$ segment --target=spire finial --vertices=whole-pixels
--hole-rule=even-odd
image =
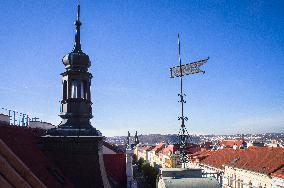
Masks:
[[[80,21],[80,0],[78,0],[77,11],[77,21]]]
[[[80,26],[82,25],[80,21],[80,1],[78,0],[77,11],[77,18],[75,22],[76,30],[75,38],[75,42],[73,51],[76,52],[81,52],[80,36]]]

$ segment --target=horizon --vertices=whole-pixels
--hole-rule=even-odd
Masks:
[[[91,122],[105,137],[127,135],[127,131],[145,134],[150,133],[177,134],[181,124],[177,119],[180,113],[180,104],[178,103],[179,79],[170,79],[169,67],[178,65],[177,50],[177,34],[180,33],[181,41],[181,55],[183,64],[210,57],[207,63],[201,67],[207,73],[185,76],[184,81],[184,90],[186,94],[185,114],[189,119],[185,124],[190,135],[195,133],[206,134],[235,134],[275,132],[284,133],[284,62],[284,37],[282,33],[284,29],[284,1],[254,2],[250,1],[238,2],[230,1],[222,2],[200,1],[167,1],[95,2],[88,0],[81,0],[81,42],[83,52],[89,55],[92,63],[90,71],[93,75],[92,86],[93,118]],[[63,56],[71,51],[74,43],[76,11],[77,1],[14,1],[3,2],[0,11],[3,27],[0,32],[2,68],[0,72],[2,82],[0,88],[2,108],[16,109],[56,125],[60,124],[59,111],[59,101],[62,96],[61,74],[65,70],[61,60]]]
[[[239,135],[241,136],[242,134],[237,133],[235,134],[189,134],[189,136],[211,136],[209,135],[218,136],[232,136]],[[243,135],[255,135],[272,134],[284,134],[284,132],[267,132],[265,133],[243,133]],[[141,135],[145,136],[154,135],[178,135],[177,133],[167,134],[151,133],[149,134],[138,134],[138,136],[142,136]],[[127,137],[127,135],[115,135],[113,136],[105,136],[108,137]],[[134,135],[131,135],[131,137],[134,137]]]

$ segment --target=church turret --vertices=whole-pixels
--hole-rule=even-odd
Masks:
[[[80,33],[80,28],[82,24],[80,20],[80,6],[78,3],[77,10],[77,18],[75,22],[76,30],[74,47],[72,51],[63,57],[62,61],[65,67],[65,72],[61,73],[62,79],[62,96],[60,112],[59,116],[63,119],[62,120],[57,130],[68,130],[68,134],[93,135],[98,133],[91,125],[90,120],[93,116],[92,117],[92,112],[91,91],[90,91],[92,75],[88,70],[91,65],[91,63],[88,55],[83,52],[81,48]]]
[[[49,157],[53,160],[56,165],[63,169],[67,169],[64,173],[67,178],[74,184],[74,187],[100,187],[109,188],[110,186],[105,169],[102,148],[104,138],[99,131],[92,127],[90,120],[92,118],[92,114],[90,90],[92,75],[87,71],[91,64],[88,55],[82,52],[80,40],[80,28],[81,24],[80,19],[80,6],[78,3],[77,12],[77,18],[75,24],[76,28],[75,43],[72,52],[68,53],[62,60],[66,70],[62,74],[63,94],[61,102],[61,108],[59,116],[63,119],[58,127],[48,130],[46,135],[42,136],[44,150],[48,153]]]
[[[88,68],[89,68],[91,64],[89,58],[89,56],[82,52],[81,48],[80,35],[80,29],[81,25],[80,18],[80,5],[78,5],[77,12],[77,18],[75,22],[76,29],[75,42],[74,47],[72,52],[64,56],[62,61],[65,66],[66,72],[62,73],[63,95],[61,102],[61,111],[59,115],[62,119],[62,121],[59,126],[61,128],[84,129],[92,128],[90,121],[92,117],[92,110],[91,105],[92,105],[90,93],[90,88],[91,84],[92,74],[88,72]]]
[[[139,138],[138,140],[137,130],[135,133],[134,142],[135,146],[139,144]]]

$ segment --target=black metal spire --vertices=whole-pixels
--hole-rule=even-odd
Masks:
[[[183,65],[182,66],[181,60],[180,37],[178,33],[178,57],[179,65],[174,67],[170,68],[171,76],[171,78],[178,77],[180,77],[180,93],[177,95],[180,97],[181,109],[181,116],[177,117],[179,118],[177,119],[181,121],[181,126],[179,132],[179,136],[180,146],[179,151],[180,149],[180,161],[182,165],[183,168],[185,168],[188,161],[188,156],[187,147],[189,139],[189,135],[185,125],[185,121],[189,120],[188,119],[184,114],[184,103],[186,103],[185,98],[186,95],[183,91],[183,76],[191,74],[200,73],[200,72],[205,73],[199,67],[206,63],[209,58]]]
[[[130,143],[130,132],[128,130],[127,143],[127,148],[131,148]]]
[[[138,135],[137,134],[137,130],[135,133],[135,138],[134,139],[135,145],[138,145],[139,143]]]
[[[82,24],[80,21],[80,3],[78,0],[77,11],[77,18],[75,22],[76,30],[75,38],[75,42],[73,52],[81,52],[80,36],[80,27]]]

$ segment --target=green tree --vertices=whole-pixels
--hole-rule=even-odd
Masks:
[[[150,188],[151,187],[155,187],[156,185],[156,180],[158,173],[158,172],[157,168],[153,167],[148,163],[143,163],[142,166],[142,172],[144,177],[146,181]]]
[[[136,154],[133,154],[133,162],[131,163],[136,164],[137,164],[138,160],[138,158]]]
[[[145,164],[145,160],[142,158],[141,158],[137,161],[138,169],[140,170],[140,172],[143,164],[144,162]]]

